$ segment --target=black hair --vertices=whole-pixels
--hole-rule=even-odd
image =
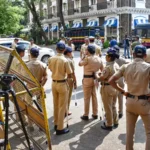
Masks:
[[[110,54],[107,56],[111,58],[111,61],[115,61],[116,57],[117,59],[116,55],[112,54]]]

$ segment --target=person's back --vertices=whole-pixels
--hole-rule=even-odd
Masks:
[[[116,39],[113,38],[110,42],[110,47],[115,47],[113,46],[117,45],[117,43]]]
[[[150,91],[149,91],[147,87],[149,86],[149,82],[146,81],[150,81],[149,80],[150,64],[149,64],[145,62],[139,58],[136,58],[132,63],[126,64],[126,68],[124,73],[124,77],[127,84],[128,90],[130,93],[131,94],[138,96],[138,95],[149,94]]]
[[[47,64],[45,64],[39,60],[36,59],[38,58],[30,58],[32,59],[28,62],[26,64],[29,69],[34,76],[39,82],[40,83],[46,71],[46,67],[47,69],[46,65]]]

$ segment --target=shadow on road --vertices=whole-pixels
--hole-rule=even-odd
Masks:
[[[142,119],[139,119],[136,124],[135,134],[134,143],[145,143],[146,139],[145,131],[144,128]],[[120,134],[118,138],[119,139],[120,139],[122,144],[126,145],[126,134]]]
[[[51,133],[52,145],[59,145],[62,141],[71,140],[69,143],[70,150],[93,150],[100,145],[103,141],[106,135],[110,133],[107,131],[103,131],[100,127],[100,121],[96,121],[96,122],[91,119],[88,121],[81,121],[76,123],[69,126],[70,132],[67,134],[59,136],[55,135],[55,134],[54,130],[51,130]],[[93,140],[94,139],[96,140]]]

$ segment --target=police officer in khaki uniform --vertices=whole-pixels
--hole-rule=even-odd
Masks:
[[[102,129],[111,131],[113,128],[114,127],[118,127],[118,120],[116,108],[117,92],[117,90],[111,86],[108,82],[109,78],[119,69],[119,67],[117,63],[115,63],[116,55],[116,51],[114,49],[110,48],[107,52],[106,57],[106,62],[107,60],[106,66],[98,79],[100,82],[101,80],[101,95],[104,106],[105,111],[106,115],[106,121],[103,126],[101,126]]]
[[[85,36],[84,43],[81,47],[80,53],[80,57],[81,59],[85,57],[85,52],[89,44],[89,39],[90,38],[86,37]]]
[[[91,36],[89,36],[90,44],[93,44],[95,47],[95,53],[96,55],[101,57],[102,53],[101,51],[101,47],[96,44],[95,44],[94,40],[95,42],[95,37]]]
[[[120,56],[120,50],[119,46],[116,45],[113,47],[116,51],[117,59],[116,57],[115,61],[119,66],[120,67],[124,64],[126,64],[130,62],[126,61],[127,60],[121,57]],[[122,95],[119,91],[118,93],[118,97],[119,111],[118,110],[119,114],[119,118],[122,118],[123,114],[123,93]],[[123,77],[119,79],[118,82],[119,86],[123,88],[124,90],[124,81]]]
[[[71,76],[72,72],[70,65],[68,61],[64,56],[63,54],[65,50],[65,44],[61,42],[59,42],[56,47],[57,53],[57,55],[53,57],[50,58],[48,62],[48,66],[52,73],[52,90],[54,106],[54,122],[56,133],[57,135],[64,134],[69,132],[69,129],[65,128],[64,127],[64,123],[63,123],[66,110],[68,102],[68,93],[69,89],[68,85],[66,81],[67,80],[67,76]]]
[[[21,64],[20,65],[20,61],[16,58],[15,57],[12,63],[11,67],[15,72],[20,74],[23,75],[25,74],[23,73],[25,73],[23,68]],[[16,81],[13,82],[13,87],[16,93],[19,92],[24,91],[24,88],[20,82],[16,80]],[[16,46],[16,50],[20,57],[23,58],[25,54],[25,47],[20,45],[21,46]],[[24,101],[25,99],[26,98],[22,95],[23,96],[17,96],[17,99]],[[25,115],[22,115],[23,121],[24,119],[24,124],[26,125],[28,124],[26,120]],[[18,114],[16,114],[16,120],[18,121],[19,119]],[[16,112],[16,108],[14,105],[14,109]]]
[[[44,86],[46,82],[48,77],[47,76],[47,65],[42,62],[41,61],[37,59],[39,55],[39,49],[35,47],[34,47],[30,49],[30,53],[31,59],[30,61],[26,63],[27,66],[33,75],[37,80],[40,84],[42,86]],[[40,105],[41,105],[41,102],[40,97],[41,93],[37,92],[35,93],[34,93],[37,97],[37,99]],[[31,98],[28,98],[28,100],[29,103],[32,103],[30,102],[29,101],[33,101],[32,100]],[[27,85],[31,87],[29,88],[33,88],[33,86]]]
[[[150,93],[149,85],[150,77],[150,64],[149,64],[143,61],[146,56],[146,48],[142,45],[137,45],[133,51],[134,61],[128,64],[123,65],[116,74],[115,74],[110,78],[109,83],[120,92],[121,92],[127,97],[126,102],[126,131],[126,150],[133,150],[133,141],[136,123],[139,115],[142,119],[144,124],[146,135],[146,146],[145,150],[150,150],[150,103],[149,99]],[[127,92],[124,91],[120,86],[116,84],[116,81],[122,76],[124,77],[127,84]]]
[[[72,76],[67,78],[67,80],[69,87],[68,103],[68,115],[70,115],[73,113],[69,112],[69,110],[70,105],[72,94],[73,88],[76,89],[77,87],[77,85],[75,73],[75,67],[74,62],[72,56],[72,48],[70,47],[66,47],[64,54],[66,58],[69,62],[70,66],[72,70]]]
[[[94,80],[96,75],[103,70],[103,64],[101,60],[98,56],[95,55],[95,46],[89,44],[85,53],[86,57],[82,59],[79,63],[79,66],[84,66],[84,76],[83,83],[84,101],[84,113],[81,117],[82,120],[88,120],[89,118],[89,111],[90,99],[92,96],[92,109],[93,113],[92,115],[93,119],[97,119],[98,117],[98,106],[97,101],[96,88]]]

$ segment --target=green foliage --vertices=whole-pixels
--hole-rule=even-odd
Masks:
[[[0,34],[8,34],[15,33],[22,28],[24,28],[20,25],[20,21],[24,18],[23,15],[23,14],[25,10],[24,8],[19,9],[21,8],[17,6],[12,6],[12,3],[10,1],[6,0],[0,0],[0,19],[1,17],[0,22]]]
[[[109,46],[109,41],[108,40],[104,42],[103,47],[104,48],[108,48]]]

